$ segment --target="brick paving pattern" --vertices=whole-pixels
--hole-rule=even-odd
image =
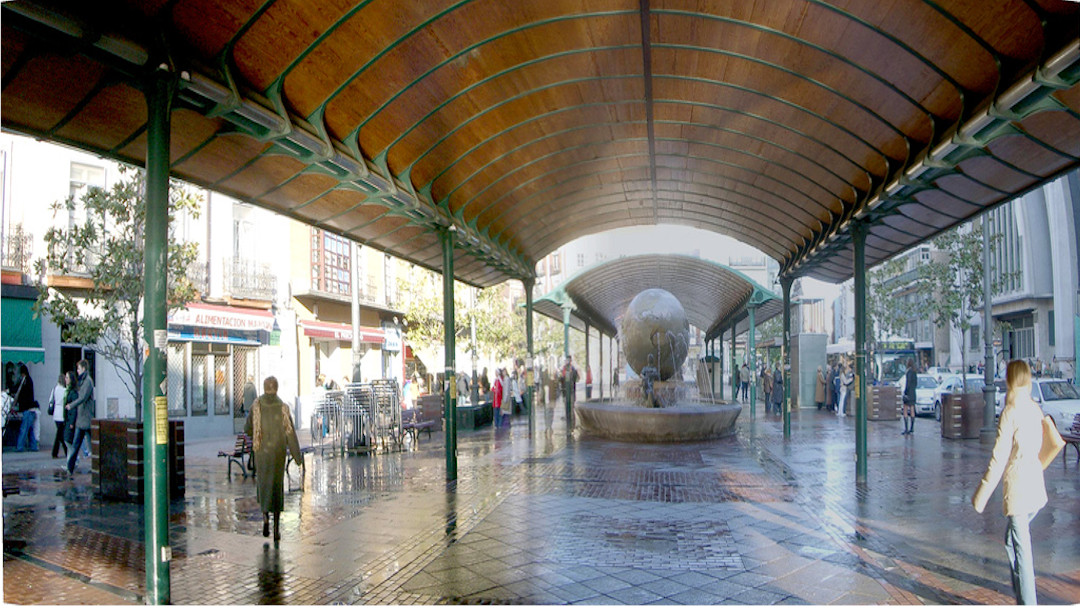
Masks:
[[[915,437],[900,437],[900,422],[870,422],[869,481],[864,487],[854,483],[854,422],[808,409],[794,414],[792,438],[784,441],[777,416],[749,420],[747,407],[732,439],[683,445],[631,445],[566,434],[558,422],[555,437],[529,440],[526,421],[516,417],[512,432],[472,431],[460,435],[459,481],[446,484],[441,436],[423,440],[402,453],[355,456],[312,453],[302,491],[288,492],[279,545],[261,537],[261,520],[251,480],[229,479],[215,454],[232,438],[189,443],[186,456],[187,492],[170,508],[171,600],[178,604],[918,604],[1010,604],[1012,596],[1002,542],[1004,527],[999,498],[980,516],[967,503],[989,454],[978,442],[941,440],[934,421],[919,419]],[[141,604],[145,586],[140,508],[101,501],[91,490],[86,472],[68,480],[44,454],[4,454],[4,602],[23,604]],[[1075,463],[1056,463],[1045,472],[1050,502],[1032,525],[1040,603],[1080,603],[1080,473]]]

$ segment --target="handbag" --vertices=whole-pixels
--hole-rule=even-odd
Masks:
[[[1057,430],[1052,418],[1048,415],[1043,417],[1042,422],[1042,428],[1043,434],[1042,445],[1039,452],[1039,459],[1043,470],[1045,470],[1056,457],[1066,444]]]

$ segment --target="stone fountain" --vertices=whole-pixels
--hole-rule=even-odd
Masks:
[[[623,441],[650,442],[675,442],[705,440],[730,435],[742,406],[709,398],[688,399],[688,385],[681,380],[681,370],[689,349],[689,327],[683,307],[675,296],[663,289],[647,289],[634,297],[622,318],[619,334],[626,362],[641,379],[624,382],[624,399],[581,402],[575,408],[583,433]]]

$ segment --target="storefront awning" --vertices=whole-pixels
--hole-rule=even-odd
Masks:
[[[351,342],[353,337],[352,326],[347,324],[310,320],[300,320],[300,324],[306,337],[318,339],[326,339]],[[367,327],[360,327],[360,341],[364,343],[381,345],[384,341],[384,334],[383,329]]]
[[[34,300],[6,297],[0,300],[3,321],[0,342],[0,353],[4,364],[9,362],[40,363],[44,361],[44,351],[42,344],[40,318],[34,318]]]
[[[168,318],[169,340],[182,341],[209,342],[243,345],[252,345],[267,344],[274,325],[274,317],[270,311],[257,309],[248,309],[199,303],[190,303],[184,308],[174,311]]]

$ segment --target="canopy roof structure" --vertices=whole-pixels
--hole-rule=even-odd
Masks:
[[[564,308],[571,308],[571,325],[577,329],[584,329],[586,323],[607,335],[616,335],[620,320],[631,300],[643,290],[653,288],[663,289],[673,294],[683,306],[690,324],[706,332],[706,339],[715,338],[734,324],[738,334],[747,330],[747,305],[757,306],[755,322],[760,323],[782,312],[782,299],[737,270],[711,261],[695,257],[675,254],[648,254],[623,257],[602,262],[578,272],[552,291],[534,301],[534,311],[562,322]]]
[[[151,71],[166,68],[179,78],[172,122],[171,166],[174,175],[436,269],[442,266],[437,228],[457,227],[456,278],[480,286],[533,277],[536,260],[578,237],[624,226],[670,223],[731,235],[780,261],[782,274],[838,281],[852,276],[851,223],[870,222],[865,254],[872,265],[1080,164],[1080,4],[1063,0],[832,2],[824,0],[424,0],[110,0],[82,3],[19,0],[3,4],[2,127],[141,164],[146,156],[146,106],[139,86]]]

